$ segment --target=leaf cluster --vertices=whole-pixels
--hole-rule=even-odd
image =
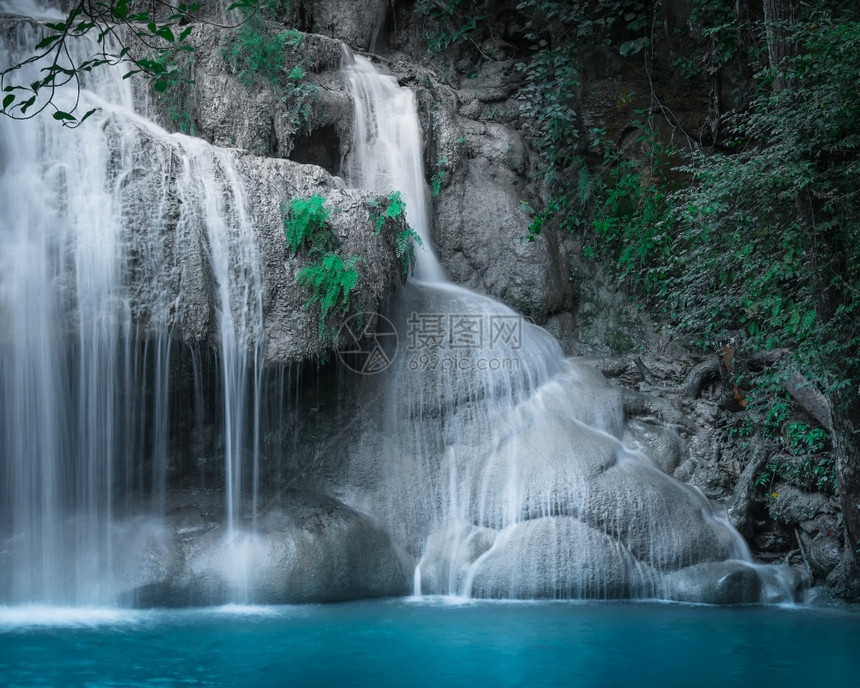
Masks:
[[[472,0],[417,0],[414,11],[425,21],[423,37],[428,57],[438,55],[476,36],[487,18],[480,5]]]
[[[300,269],[296,276],[297,281],[309,289],[310,295],[306,307],[316,304],[320,307],[319,335],[322,339],[325,334],[325,320],[330,312],[335,311],[346,313],[350,306],[349,298],[357,283],[358,275],[354,265],[360,260],[354,256],[345,261],[336,253],[326,252],[318,261]]]
[[[320,195],[313,195],[308,198],[295,198],[283,201],[280,205],[284,227],[286,241],[292,253],[296,253],[301,249],[306,249],[310,255],[325,253],[333,248],[333,237],[328,227],[327,221],[331,211],[325,207],[325,199]]]
[[[45,23],[42,36],[30,56],[0,72],[0,87],[3,93],[1,114],[20,120],[30,119],[46,110],[52,111],[53,118],[67,127],[77,127],[95,112],[93,108],[80,117],[75,114],[80,102],[81,78],[96,68],[126,63],[132,66],[124,78],[141,73],[149,78],[157,92],[163,92],[177,81],[172,58],[177,52],[194,50],[188,41],[192,28],[184,25],[199,11],[200,3],[181,3],[176,6],[162,0],[156,0],[156,4],[169,9],[170,15],[163,21],[157,21],[152,13],[131,11],[130,0],[77,0],[62,21]],[[77,59],[70,49],[71,42],[95,34],[96,51],[83,59]],[[69,85],[76,89],[76,97],[71,107],[62,109],[54,103],[57,89]],[[14,79],[30,64],[39,67],[39,77],[26,84]],[[137,54],[149,51],[149,56],[136,58],[132,54],[132,45],[125,43],[124,36],[131,36]]]
[[[374,217],[374,230],[376,234],[380,233],[385,225],[387,220],[402,221],[403,228],[396,231],[394,238],[396,255],[401,260],[401,267],[404,275],[408,275],[414,267],[415,261],[415,245],[421,246],[423,242],[418,234],[405,222],[406,214],[406,204],[403,200],[400,191],[394,191],[386,197],[385,207],[380,211],[378,203],[374,201],[370,201],[371,213]]]
[[[614,51],[624,56],[634,55],[650,45],[647,5],[643,0],[615,0],[608,2],[593,0],[521,0],[516,6],[526,19],[525,36],[529,42],[529,57],[516,66],[525,80],[517,95],[520,102],[520,112],[529,124],[532,139],[542,158],[544,166],[543,173],[550,196],[542,210],[534,213],[528,237],[531,242],[547,222],[558,220],[562,228],[570,230],[578,226],[581,210],[591,202],[598,186],[585,165],[582,155],[587,143],[579,115],[582,57],[599,49]]]
[[[313,261],[299,270],[295,279],[309,290],[310,296],[304,307],[318,306],[320,310],[319,325],[319,335],[322,340],[326,335],[325,322],[330,312],[346,313],[350,305],[350,294],[356,287],[358,276],[355,266],[360,259],[355,255],[345,260],[337,253],[337,242],[327,223],[331,211],[325,207],[325,199],[320,195],[313,195],[307,198],[296,198],[282,202],[280,206],[284,225],[286,243],[291,253],[305,252]]]
[[[272,33],[259,16],[255,15],[245,22],[235,34],[229,37],[222,49],[222,55],[233,70],[237,77],[245,86],[250,87],[261,81],[276,84],[284,72],[284,51],[287,46],[297,49],[302,41],[302,34],[294,30]],[[302,70],[301,75],[294,70],[289,78],[296,82],[305,76]]]

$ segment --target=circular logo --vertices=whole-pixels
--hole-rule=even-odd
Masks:
[[[345,366],[356,373],[370,375],[380,373],[391,365],[397,355],[399,344],[398,337],[394,324],[382,314],[370,313],[371,314],[355,315],[346,320],[341,327],[339,332],[337,353],[340,360]]]

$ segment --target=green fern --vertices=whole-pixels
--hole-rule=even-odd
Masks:
[[[414,267],[415,263],[415,245],[422,246],[423,243],[420,237],[412,228],[407,225],[405,229],[398,233],[395,239],[395,247],[396,253],[401,261],[401,267],[404,275],[408,275]]]
[[[325,199],[319,195],[314,195],[306,199],[298,198],[282,202],[280,206],[282,214],[286,241],[293,254],[306,245],[310,254],[328,252],[332,247],[332,236],[327,226],[327,220],[330,214],[330,210],[324,207]]]
[[[396,254],[401,261],[401,265],[404,275],[408,275],[415,263],[414,247],[423,245],[420,237],[407,223],[404,229],[395,234],[395,248]],[[378,204],[375,200],[370,202],[372,213],[376,212],[375,223],[375,231],[378,235],[385,225],[386,219],[399,220],[405,218],[406,205],[399,190],[387,195],[387,204],[384,210],[380,213],[376,210]]]
[[[400,191],[395,191],[388,195],[388,203],[384,211],[376,217],[375,226],[375,233],[379,234],[382,229],[386,219],[388,218],[396,220],[405,215],[406,205],[402,198]]]
[[[299,283],[308,288],[311,294],[304,308],[309,308],[314,304],[318,304],[320,309],[319,328],[320,339],[324,337],[326,319],[331,310],[345,314],[349,308],[349,298],[357,283],[358,274],[354,266],[360,259],[356,255],[344,262],[339,255],[329,252],[322,257],[321,261],[303,268],[298,272],[296,278]]]

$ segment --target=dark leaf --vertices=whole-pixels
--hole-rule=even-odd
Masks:
[[[98,110],[94,108],[86,112],[85,115],[80,119],[80,123],[82,123],[87,119]]]
[[[35,95],[26,101],[20,106],[20,111],[24,115],[29,108],[35,101]]]
[[[54,35],[46,37],[42,40],[35,46],[35,50],[40,50],[49,46],[60,39],[62,35]]]

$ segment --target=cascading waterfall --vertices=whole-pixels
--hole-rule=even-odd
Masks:
[[[285,600],[283,566],[300,573],[286,583],[297,588],[313,576],[343,586],[325,599],[401,588],[389,585],[363,586],[341,572],[353,564],[399,578],[402,562],[389,537],[415,560],[415,592],[481,597],[670,597],[680,599],[719,599],[701,588],[700,580],[722,581],[777,578],[752,566],[742,540],[695,490],[672,480],[621,443],[625,423],[617,396],[590,370],[566,360],[556,340],[496,301],[450,284],[432,250],[415,94],[376,72],[369,60],[347,54],[344,70],[355,100],[355,140],[344,171],[352,184],[384,193],[402,191],[409,222],[422,238],[415,274],[390,313],[401,339],[401,355],[373,382],[386,390],[374,421],[361,424],[363,437],[307,481],[314,487],[325,482],[346,505],[304,494],[293,496],[298,511],[264,513],[271,538],[264,547],[253,531],[260,499],[262,426],[282,413],[266,408],[262,260],[237,154],[161,129],[136,112],[131,88],[118,69],[87,73],[79,112],[97,106],[99,112],[72,133],[43,116],[22,123],[0,118],[0,313],[8,326],[0,336],[0,603],[104,604],[117,602],[122,590],[143,591],[151,600],[252,601],[263,586],[273,600]],[[204,424],[203,369],[218,379],[220,447],[224,471],[223,522],[188,526],[198,539],[181,551],[182,527],[166,534],[177,414],[199,430]],[[13,64],[40,39],[38,22],[21,19],[8,28],[0,64]],[[144,540],[159,575],[134,577],[149,556],[132,550]],[[191,383],[194,409],[176,407],[176,385]],[[68,44],[73,58],[92,52],[83,38]],[[188,333],[214,344],[217,354],[182,340]],[[72,94],[59,92],[56,104],[69,110]],[[309,568],[295,567],[295,558],[310,560]],[[319,525],[320,509],[334,520]],[[173,373],[182,364],[185,383]],[[273,374],[274,386],[290,386]]]
[[[196,317],[184,302],[185,278],[169,262],[165,246],[205,246],[213,280],[223,401],[227,546],[237,535],[247,458],[258,471],[260,402],[262,382],[262,282],[254,232],[246,213],[243,187],[228,156],[201,141],[167,133],[135,113],[131,86],[119,70],[103,69],[86,75],[79,112],[96,106],[100,111],[75,131],[65,130],[47,116],[19,122],[0,117],[0,311],[7,327],[0,337],[0,390],[2,497],[0,523],[7,524],[8,580],[0,580],[0,601],[89,604],[114,602],[119,558],[129,556],[123,541],[126,522],[143,511],[157,516],[164,508],[166,477],[170,464],[168,442],[173,356],[182,345],[171,335],[177,319]],[[16,64],[40,39],[39,23],[22,19],[13,23],[14,40],[3,46],[0,64]],[[89,54],[94,46],[84,39],[67,42],[73,59]],[[54,95],[57,107],[69,109],[75,94],[60,90]]]
[[[375,516],[418,561],[413,591],[462,597],[567,598],[659,597],[720,600],[727,582],[749,589],[747,597],[791,597],[778,571],[753,565],[745,542],[697,491],[665,475],[645,456],[623,446],[624,418],[618,395],[595,374],[566,359],[555,339],[502,304],[449,283],[429,245],[430,225],[421,159],[421,137],[414,95],[389,76],[380,75],[369,60],[346,53],[343,66],[355,104],[355,136],[346,166],[351,183],[383,193],[400,190],[407,205],[407,219],[426,244],[417,254],[416,279],[405,287],[391,315],[400,336],[401,355],[384,374],[385,399],[381,437],[369,452],[385,455],[381,463],[357,450],[353,466],[356,482],[348,500]],[[373,464],[379,467],[371,481],[365,475]]]

